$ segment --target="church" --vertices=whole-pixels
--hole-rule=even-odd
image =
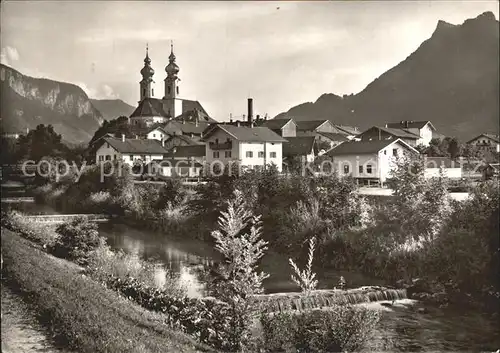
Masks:
[[[201,104],[197,101],[182,98],[179,85],[180,80],[179,75],[179,67],[176,62],[176,58],[173,48],[173,44],[171,44],[171,53],[169,57],[169,62],[165,69],[167,75],[164,81],[164,98],[154,98],[154,82],[153,77],[155,72],[151,66],[151,59],[149,58],[148,47],[146,49],[146,56],[144,60],[144,66],[141,70],[142,79],[139,84],[140,88],[140,100],[137,107],[128,119],[132,125],[143,125],[150,126],[156,124],[164,124],[171,120],[175,120],[184,122],[203,123],[212,123],[217,121],[209,117]]]

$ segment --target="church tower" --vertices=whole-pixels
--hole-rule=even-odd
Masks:
[[[153,83],[154,83],[153,79],[154,71],[150,64],[151,64],[151,60],[148,55],[148,46],[146,46],[146,56],[144,60],[144,66],[140,72],[143,78],[140,82],[140,102],[145,98],[152,98],[154,95]]]
[[[170,118],[174,118],[178,115],[182,114],[181,101],[177,98],[179,94],[179,87],[178,83],[180,80],[178,77],[179,68],[175,61],[176,61],[176,57],[173,51],[173,43],[171,43],[171,53],[169,57],[169,63],[164,70],[167,72],[167,76],[164,81],[165,83],[165,88],[164,105],[165,111]]]

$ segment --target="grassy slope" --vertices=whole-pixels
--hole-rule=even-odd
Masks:
[[[8,230],[2,228],[1,240],[3,261],[3,270],[9,280],[19,290],[36,306],[41,323],[49,327],[60,344],[81,352],[132,352],[136,353],[147,352],[193,352],[210,351],[182,333],[173,331],[163,324],[164,316],[147,311],[121,297],[92,280],[82,275],[77,267],[69,265],[67,261],[57,259],[37,249],[31,242]]]

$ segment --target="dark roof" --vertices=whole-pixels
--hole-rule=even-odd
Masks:
[[[167,152],[162,146],[159,141],[150,139],[126,139],[123,142],[122,139],[106,137],[101,140],[103,143],[104,141],[108,143],[120,153],[126,153],[149,154],[163,154]]]
[[[374,126],[358,135],[359,136],[360,136],[366,133],[371,130],[375,129],[379,129],[393,136],[400,138],[418,139],[421,137],[412,133],[405,131],[401,129],[388,128],[384,127]]]
[[[386,140],[364,141],[354,141],[344,142],[335,147],[326,154],[331,156],[338,155],[364,154],[373,154],[378,152],[392,143],[396,141],[412,149],[409,145],[398,139],[395,140]]]
[[[162,116],[167,116],[163,109],[163,103],[161,99],[153,98],[144,98],[139,104],[138,106],[130,116],[131,117],[141,117]]]
[[[420,129],[424,127],[427,123],[430,123],[430,121],[399,121],[401,122],[396,122],[388,123],[386,124],[388,128],[402,129],[407,128],[416,128]],[[434,126],[433,126],[431,122],[432,129],[434,129],[435,131]],[[408,123],[408,125],[405,124]]]
[[[442,167],[449,168],[460,168],[461,166],[459,162],[451,160],[450,158],[446,157],[424,157],[424,163],[427,168],[438,168],[442,166]]]
[[[346,134],[351,135],[356,135],[360,133],[360,132],[357,127],[348,126],[344,125],[335,125],[333,126],[339,130],[344,131]]]
[[[272,130],[282,129],[288,122],[293,121],[293,119],[289,118],[285,118],[287,119],[273,119],[265,121],[261,124],[261,126],[266,127]]]
[[[171,155],[176,158],[181,158],[181,157],[185,158],[194,157],[205,157],[206,153],[206,148],[205,144],[201,145],[194,145],[180,146],[176,146],[170,149],[169,151]]]
[[[197,141],[194,140],[188,136],[184,135],[173,135],[169,137],[165,142],[168,142],[176,138],[177,138],[185,142],[189,145],[200,145],[201,143]]]
[[[313,152],[313,149],[315,140],[315,136],[300,136],[298,137],[287,137],[287,142],[283,143],[283,156],[304,156],[309,154]]]
[[[197,116],[198,118],[199,122],[206,122],[210,123],[212,122],[216,122],[216,120],[212,119],[205,110],[199,101],[190,100],[182,99],[182,109],[184,113],[176,117],[176,119],[183,119],[187,121],[195,121]]]
[[[343,142],[345,141],[349,141],[345,134],[337,133],[323,132],[319,132],[317,133],[323,136],[324,136],[333,141],[339,141]]]
[[[273,131],[266,127],[240,127],[231,125],[221,124],[217,124],[214,128],[207,131],[205,137],[209,136],[211,134],[219,128],[225,131],[236,139],[241,141],[254,142],[285,142],[287,141]]]
[[[311,120],[309,121],[295,121],[295,122],[297,126],[297,130],[304,131],[313,131],[315,130],[329,120]]]
[[[200,122],[208,122],[206,123],[216,122],[214,119],[210,118],[199,101],[188,100],[182,99],[182,113],[175,117],[176,120],[195,121],[197,117]],[[158,116],[169,117],[163,106],[163,100],[156,98],[144,98],[139,104],[130,117],[145,117]]]
[[[164,125],[163,129],[166,133],[170,134],[175,131],[178,130],[182,131],[183,134],[195,134],[200,135],[210,124],[206,122],[200,122],[197,124],[194,122],[184,122],[175,120],[171,120]]]

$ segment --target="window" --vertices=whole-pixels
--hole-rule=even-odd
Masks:
[[[114,156],[114,160],[118,159],[117,158],[116,153]]]
[[[99,161],[103,161],[104,160],[104,156],[100,155],[102,156],[99,156]]]
[[[106,158],[106,160],[111,160],[111,156],[109,155],[107,155]]]
[[[143,96],[146,96],[146,89],[143,89]]]
[[[397,156],[398,155],[398,151],[395,147],[393,150],[393,156]]]
[[[258,158],[264,158],[264,152],[263,151],[259,151],[258,154]]]
[[[344,174],[348,174],[349,172],[349,165],[344,165]]]
[[[276,152],[270,152],[270,158],[276,158]]]
[[[367,165],[366,170],[367,174],[372,174],[372,165],[368,164],[370,165]]]
[[[177,85],[176,89],[178,95],[179,93],[179,87]]]
[[[253,152],[251,151],[247,151],[246,154],[247,159],[248,158],[252,158],[253,156]]]
[[[387,150],[384,150],[384,155],[388,154],[387,153]]]
[[[213,158],[219,158],[219,152],[218,151],[214,151],[213,154]]]
[[[363,172],[363,166],[361,166],[363,165],[359,166],[359,173],[362,174]]]
[[[225,158],[231,158],[231,151],[225,151]]]
[[[219,144],[219,141],[216,137],[215,142],[215,144]]]
[[[152,89],[152,96],[154,96],[154,89]]]
[[[106,146],[108,148],[110,148],[109,143],[107,143]]]
[[[171,88],[169,85],[167,89],[168,90],[168,94],[172,93],[171,92]]]
[[[154,139],[156,136],[157,135],[153,133],[152,135]]]

